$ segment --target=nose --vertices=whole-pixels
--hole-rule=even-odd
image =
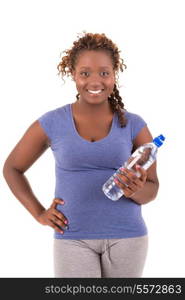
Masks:
[[[89,89],[96,89],[94,90],[102,89],[103,87],[103,86],[100,76],[96,74],[93,74],[89,79],[88,85]]]

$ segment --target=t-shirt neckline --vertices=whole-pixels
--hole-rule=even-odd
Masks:
[[[94,144],[101,143],[105,141],[110,138],[113,132],[115,122],[116,112],[114,112],[113,118],[112,122],[111,127],[108,134],[103,138],[99,140],[92,142],[85,139],[81,136],[80,135],[77,130],[76,127],[73,116],[72,109],[72,103],[71,103],[68,105],[70,113],[70,117],[72,124],[73,129],[77,137],[84,141],[85,142],[90,144]]]

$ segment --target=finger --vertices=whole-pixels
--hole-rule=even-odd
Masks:
[[[131,180],[124,174],[126,173],[121,173],[123,174],[117,174],[116,177],[121,184],[126,186],[126,187],[131,184]]]
[[[55,216],[65,224],[68,224],[68,221],[67,218],[64,216],[65,215],[55,209],[53,209],[53,215]]]
[[[127,187],[128,186],[121,184],[118,180],[117,182],[116,177],[114,180],[116,184],[119,188],[123,190],[125,198],[126,197],[130,197],[133,193],[137,192],[135,190],[133,191],[129,186]]]
[[[147,175],[147,171],[143,168],[141,166],[137,165],[137,169],[140,173],[142,175],[138,178],[142,181],[146,181]]]
[[[62,234],[64,233],[64,231],[60,229],[57,225],[55,225],[52,221],[48,220],[48,225],[54,229],[58,232]]]
[[[130,180],[131,182],[129,186],[132,186],[134,189],[134,186],[135,185],[137,186],[141,188],[143,184],[146,180],[146,179],[147,178],[143,177],[145,172],[146,177],[147,175],[146,170],[145,170],[141,167],[138,165],[137,166],[136,171],[139,171],[140,175],[139,177],[135,175],[133,171],[131,170],[122,168],[122,173],[126,174],[126,175]],[[140,168],[141,170],[142,173],[140,173]],[[133,184],[134,184],[133,186],[132,184]]]
[[[115,177],[114,180],[115,184],[121,189],[124,191],[127,187],[128,186],[124,183],[120,182],[120,181],[119,177]]]
[[[136,186],[137,188],[137,189],[142,187],[143,183],[142,181],[141,183],[140,177],[138,178],[139,177],[135,175],[132,170],[124,169],[124,173],[122,170],[122,173],[126,174],[127,178],[131,179],[130,180],[130,183],[128,185],[132,190],[136,192]]]
[[[63,199],[58,198],[54,198],[52,203],[51,207],[54,208],[58,205],[57,204],[63,205],[65,203]]]
[[[136,190],[134,190],[129,187],[127,187],[124,192],[124,196],[129,198],[138,191]]]
[[[121,174],[125,174],[125,176],[126,176],[132,181],[137,181],[138,177],[139,176],[135,176],[137,175],[130,169],[125,168],[121,168]]]
[[[124,184],[122,185],[125,185],[126,188],[124,190],[125,192],[127,188],[128,189],[133,193],[134,193],[139,189],[137,188],[141,185],[139,183],[139,186],[136,182],[132,181],[126,177],[125,178],[126,179],[123,179],[125,181],[126,185]],[[122,177],[123,178],[125,177],[122,175],[118,174],[119,179],[120,177],[121,183],[119,184],[122,184]],[[123,188],[123,186],[121,187]]]
[[[51,221],[56,225],[59,227],[62,227],[62,229],[68,229],[68,226],[62,221],[55,216],[53,216],[55,215],[51,216],[50,221]]]

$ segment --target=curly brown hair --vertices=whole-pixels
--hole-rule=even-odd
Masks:
[[[100,34],[96,33],[87,33],[84,31],[82,37],[78,36],[78,40],[73,42],[73,47],[62,52],[66,54],[62,58],[60,62],[57,67],[58,71],[59,71],[58,75],[61,74],[62,80],[64,76],[71,76],[73,71],[75,69],[75,65],[78,55],[84,50],[99,50],[108,51],[112,58],[113,68],[116,73],[117,78],[119,78],[118,73],[119,69],[122,73],[125,67],[126,70],[127,66],[124,64],[124,60],[120,57],[118,48],[116,44],[112,42],[112,40],[106,37],[105,33]],[[117,112],[121,128],[126,126],[126,120],[124,116],[124,103],[122,102],[122,98],[119,93],[117,86],[117,81],[114,85],[113,91],[108,98],[112,112]],[[76,95],[77,100],[79,100],[79,94]]]

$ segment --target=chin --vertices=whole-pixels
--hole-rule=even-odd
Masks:
[[[93,104],[91,105],[96,104],[101,104],[107,101],[108,101],[108,96],[106,97],[102,97],[104,98],[98,97],[89,97],[91,98],[87,97],[82,97],[82,101],[84,101],[89,104]]]

